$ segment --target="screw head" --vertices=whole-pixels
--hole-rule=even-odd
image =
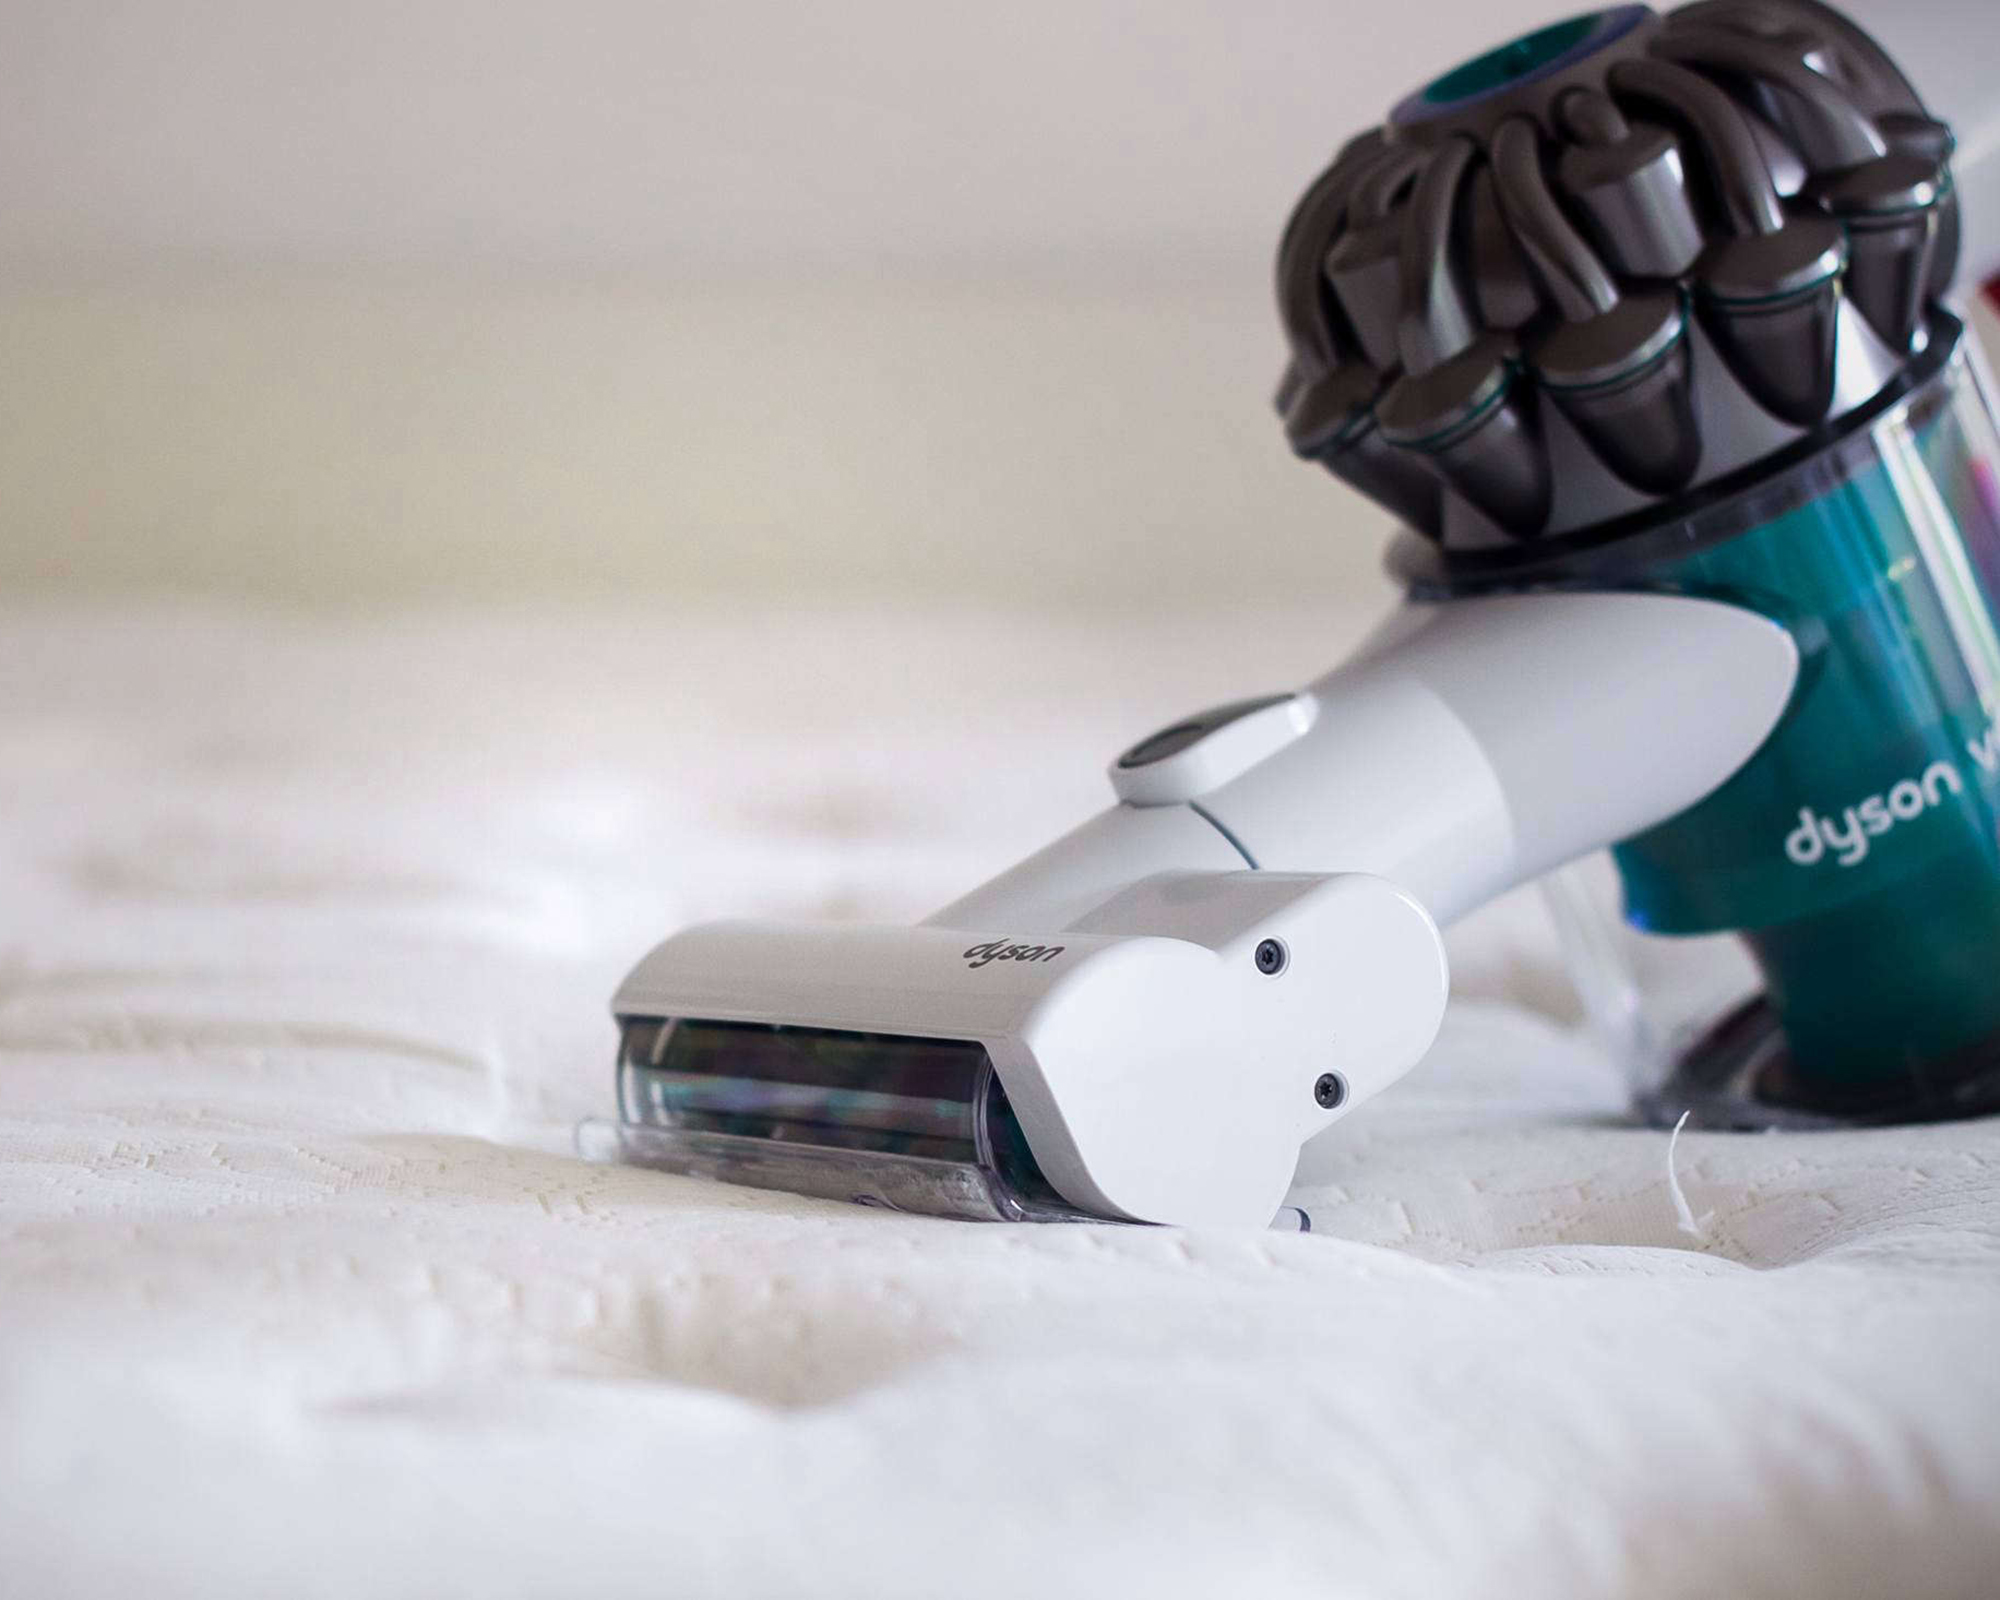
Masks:
[[[1321,1108],[1331,1110],[1340,1106],[1345,1100],[1347,1091],[1345,1081],[1339,1074],[1330,1072],[1320,1075],[1314,1086],[1314,1098]]]
[[[1282,941],[1274,938],[1266,938],[1255,947],[1254,958],[1257,969],[1266,976],[1274,976],[1283,971],[1288,961],[1288,953]]]

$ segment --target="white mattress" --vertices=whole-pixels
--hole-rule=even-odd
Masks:
[[[642,947],[687,918],[728,913],[917,916],[1099,805],[1104,757],[1174,711],[1305,676],[1353,637],[1359,618],[1318,613],[1105,626],[1024,615],[819,612],[752,623],[638,605],[311,621],[159,606],[0,612],[0,1588],[11,1594],[898,1596],[1977,1596],[2000,1590],[2000,1134],[1991,1123],[1811,1137],[1683,1136],[1678,1167],[1700,1234],[1677,1225],[1662,1135],[1618,1124],[1619,1076],[1546,1009],[1556,989],[1533,916],[1502,910],[1457,937],[1462,993],[1432,1061],[1309,1154],[1300,1177],[1312,1235],[954,1225],[583,1164],[567,1153],[572,1121],[610,1105],[608,992]]]

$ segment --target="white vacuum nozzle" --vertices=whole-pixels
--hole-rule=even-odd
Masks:
[[[1021,1220],[1075,1216],[1189,1224],[1267,1224],[1280,1208],[1303,1142],[1408,1070],[1428,1048],[1441,1021],[1448,974],[1436,925],[1411,895],[1366,874],[1162,873],[1133,885],[1068,928],[1036,931],[716,924],[675,935],[642,961],[613,1002],[622,1032],[620,1156],[650,1165],[760,1186],[949,1215]]]

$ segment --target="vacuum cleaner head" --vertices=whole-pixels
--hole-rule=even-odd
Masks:
[[[1436,927],[1413,898],[1376,878],[1241,872],[1154,875],[1057,933],[996,936],[985,930],[721,924],[687,930],[657,947],[622,984],[613,1005],[620,1024],[621,1154],[657,1167],[899,1209],[995,1220],[1101,1219],[1267,1224],[1278,1211],[1303,1142],[1420,1058],[1442,1018],[1447,972]]]

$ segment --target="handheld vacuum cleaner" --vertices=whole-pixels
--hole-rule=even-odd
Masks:
[[[2000,1108],[2000,451],[1963,325],[1943,305],[1960,245],[1952,137],[1870,36],[1815,0],[1701,0],[1664,15],[1626,5],[1549,25],[1441,75],[1345,146],[1299,202],[1278,251],[1278,300],[1290,352],[1277,400],[1291,448],[1391,510],[1403,526],[1389,558],[1408,599],[1352,658],[1307,687],[1201,710],[1136,742],[1112,762],[1110,809],[914,928],[709,924],[669,937],[618,988],[618,1156],[688,1174],[963,1218],[1267,1225],[1280,1212],[1300,1149],[1419,1063],[1439,1028],[1449,983],[1439,928],[1514,886],[1609,846],[1631,926],[1655,936],[1733,933],[1753,956],[1762,988],[1686,1044],[1641,1110],[1723,1126],[1818,1126],[1966,1116]]]

